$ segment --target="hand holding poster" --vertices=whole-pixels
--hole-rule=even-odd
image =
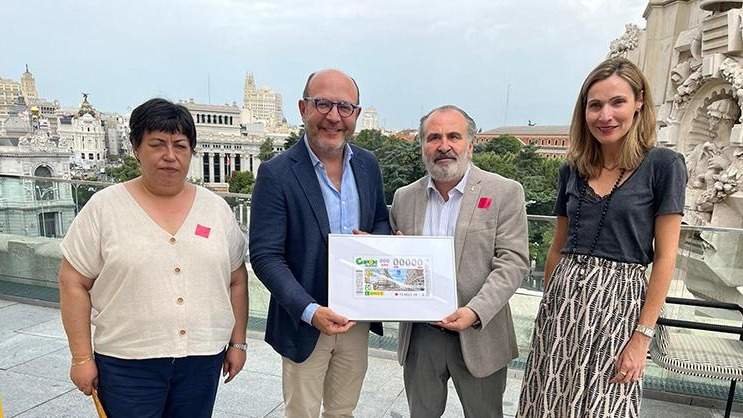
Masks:
[[[438,321],[457,309],[453,239],[448,237],[351,235],[331,234],[329,240],[329,307],[336,312],[353,320],[410,321]]]

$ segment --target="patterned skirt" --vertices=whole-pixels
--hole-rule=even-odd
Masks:
[[[638,417],[642,391],[641,382],[626,384],[614,384],[609,381],[616,374],[615,361],[634,332],[645,297],[647,283],[644,266],[610,261],[602,258],[570,255],[561,258],[545,290],[536,319],[531,348],[525,371],[517,416],[522,418],[543,417],[565,418],[604,417]],[[584,278],[579,279],[578,270],[583,267],[578,263],[578,256],[587,259]]]

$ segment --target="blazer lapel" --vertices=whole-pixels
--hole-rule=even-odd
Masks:
[[[326,207],[314,168],[311,163],[309,154],[302,140],[294,147],[295,151],[292,156],[294,163],[292,166],[292,170],[306,197],[317,221],[324,240],[326,244],[330,230]]]
[[[357,189],[360,209],[359,218],[359,226],[360,230],[365,225],[373,225],[374,220],[370,218],[371,210],[371,204],[370,197],[373,195],[369,182],[370,175],[367,174],[365,163],[360,158],[352,157],[350,161],[351,168],[353,172]]]
[[[414,235],[423,235],[424,229],[424,225],[428,200],[427,177],[423,177],[425,178],[419,182],[418,190],[415,193],[414,212],[413,216],[414,228]]]
[[[463,248],[469,226],[472,219],[477,202],[480,196],[481,180],[476,168],[473,166],[469,173],[464,195],[463,195],[455,231],[455,257],[456,271],[460,271],[460,266]]]

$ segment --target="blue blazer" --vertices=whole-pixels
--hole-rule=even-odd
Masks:
[[[304,141],[300,140],[288,150],[260,165],[252,194],[249,236],[249,251],[252,268],[271,294],[266,327],[265,340],[281,355],[297,362],[305,361],[314,349],[320,333],[317,329],[301,320],[301,315],[308,304],[314,302],[327,307],[328,241],[329,223],[322,193]],[[388,209],[385,205],[381,172],[373,154],[352,144],[353,154],[350,163],[355,178],[360,200],[360,230],[374,234],[390,234]],[[372,323],[370,329],[376,333],[382,335],[382,323]]]

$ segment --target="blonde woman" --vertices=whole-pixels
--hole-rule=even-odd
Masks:
[[[536,321],[531,350],[525,371],[518,413],[518,417],[638,417],[641,398],[641,387],[646,355],[672,276],[678,244],[687,176],[683,156],[668,149],[655,148],[655,113],[646,79],[635,65],[623,58],[605,60],[589,74],[583,84],[573,113],[567,162],[560,170],[555,212],[557,223],[545,267],[545,290]],[[648,280],[644,271],[651,262],[654,266]]]

